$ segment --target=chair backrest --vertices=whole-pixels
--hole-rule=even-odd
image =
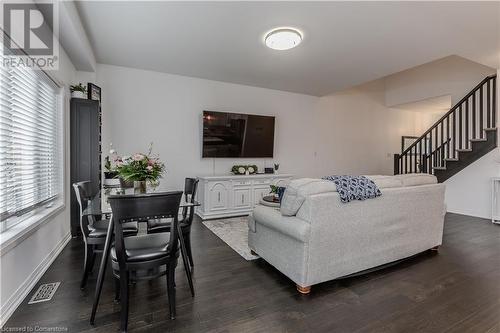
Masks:
[[[185,181],[185,187],[184,191],[185,201],[191,203],[195,202],[195,200],[199,179],[193,178],[186,178]],[[190,225],[191,224],[194,217],[194,207],[192,206],[190,207],[184,207],[182,212],[183,220]]]
[[[79,207],[80,228],[84,237],[87,237],[89,233],[88,225],[89,221],[83,218],[83,212],[88,205],[88,200],[92,198],[90,197],[91,189],[91,181],[83,181],[81,182],[73,183],[72,185],[75,192],[76,199],[78,203]]]
[[[171,192],[125,195],[115,195],[108,198],[111,207],[115,233],[115,246],[117,257],[120,267],[124,267],[127,259],[126,256],[122,224],[127,222],[165,218],[171,218],[173,222],[170,234],[170,239],[168,249],[171,253],[178,251],[178,212],[183,191],[173,191]]]

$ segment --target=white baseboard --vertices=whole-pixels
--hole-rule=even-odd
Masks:
[[[11,296],[4,305],[3,303],[0,310],[0,330],[21,303],[22,303],[25,298],[31,291],[46,271],[65,247],[71,238],[71,234],[69,232],[57,245],[34,270]]]

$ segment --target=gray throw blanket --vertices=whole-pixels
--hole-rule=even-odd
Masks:
[[[335,183],[338,192],[342,203],[346,203],[355,200],[362,200],[375,198],[382,195],[382,193],[374,182],[364,176],[349,176],[347,175],[339,176],[333,175],[335,176],[326,176],[321,179],[332,181]]]

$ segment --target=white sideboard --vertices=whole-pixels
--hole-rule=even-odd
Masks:
[[[293,175],[287,174],[257,174],[255,175],[234,175],[212,176],[198,176],[199,181],[197,199],[201,204],[196,210],[196,214],[203,219],[209,219],[236,216],[240,216],[249,214],[262,197],[268,195],[270,191],[270,185],[281,185],[285,186],[291,179]]]

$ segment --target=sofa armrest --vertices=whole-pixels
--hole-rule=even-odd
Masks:
[[[290,217],[282,216],[279,210],[269,207],[257,205],[253,212],[254,227],[255,232],[258,232],[258,225],[260,224],[290,237],[301,242],[306,243],[309,241],[310,233],[310,224],[303,220],[294,216]]]

